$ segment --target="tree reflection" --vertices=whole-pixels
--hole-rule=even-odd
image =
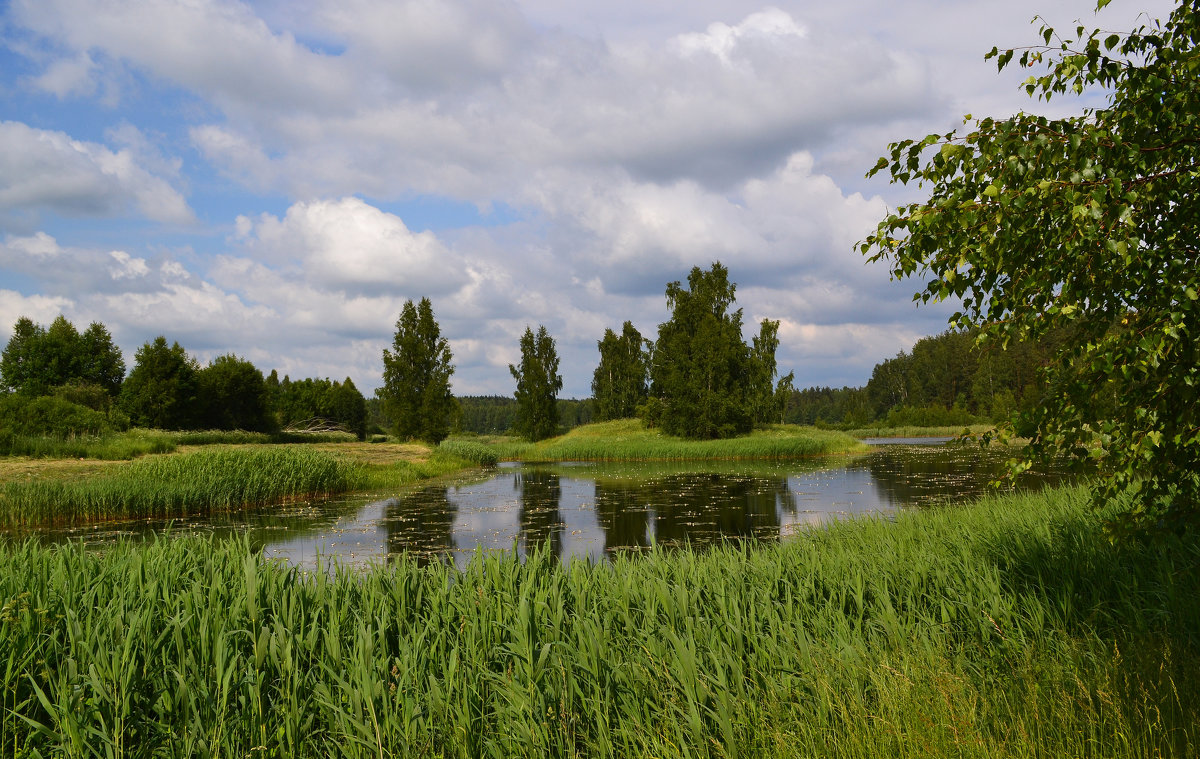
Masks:
[[[519,510],[520,537],[526,552],[531,551],[549,542],[551,550],[555,556],[562,556],[564,524],[559,512],[561,491],[559,475],[540,470],[522,470],[515,479],[515,486],[520,489]]]
[[[648,545],[651,525],[655,542],[665,544],[707,546],[729,539],[778,540],[781,512],[794,513],[796,509],[795,495],[789,489],[786,478],[734,477],[724,474],[688,473],[670,475],[660,479],[634,483],[596,483],[596,505],[599,523],[604,531],[606,549],[641,548]]]
[[[988,483],[1004,478],[1008,470],[1006,463],[1011,454],[1002,448],[984,449],[972,445],[949,444],[942,446],[884,446],[857,466],[869,471],[882,499],[893,507],[918,506],[982,495],[992,491]],[[1038,488],[1066,480],[1065,473],[1060,471],[1042,473],[1030,471],[1023,474],[1012,484],[1020,488]]]
[[[387,549],[389,561],[406,552],[422,566],[433,563],[447,561],[455,547],[453,533],[455,507],[448,497],[446,487],[432,487],[388,502],[383,511],[387,534]]]
[[[649,508],[644,486],[639,485],[623,486],[607,486],[596,481],[594,493],[597,521],[603,534],[605,552],[625,549],[645,549],[649,544]]]

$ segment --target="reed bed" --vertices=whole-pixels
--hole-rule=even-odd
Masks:
[[[576,428],[561,436],[533,444],[512,453],[517,460],[536,462],[559,461],[660,461],[693,460],[776,459],[796,458],[858,450],[863,447],[858,441],[840,432],[793,425],[774,425],[741,437],[716,440],[691,440],[668,436],[636,419],[628,419],[586,425]]]
[[[973,508],[837,523],[776,546],[651,554],[605,564],[561,563],[544,551],[519,562],[510,554],[478,555],[464,572],[402,560],[363,575],[340,571],[307,575],[261,558],[244,542],[168,541],[91,553],[80,547],[0,546],[0,755],[523,757],[704,756],[869,757],[1190,757],[1200,752],[1200,548],[1195,540],[1113,546],[1081,489],[990,500]]]
[[[445,440],[440,443],[435,450],[436,452],[455,457],[482,466],[494,466],[499,460],[497,452],[488,446],[479,442],[466,440]]]
[[[385,464],[369,464],[364,467],[361,480],[356,489],[382,492],[400,489],[419,481],[450,475],[486,464],[477,460],[465,458],[460,452],[452,450],[443,450],[440,446],[423,460],[400,460]]]
[[[0,490],[0,525],[63,524],[107,519],[195,515],[253,505],[265,505],[289,499],[340,493],[355,489],[364,481],[363,466],[343,457],[301,447],[276,447],[200,451],[139,460],[86,480],[42,480],[6,483]]]

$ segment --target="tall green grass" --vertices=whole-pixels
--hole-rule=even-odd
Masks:
[[[419,481],[454,474],[463,470],[493,464],[487,451],[471,451],[443,444],[434,449],[430,456],[424,461],[411,461],[401,460],[382,465],[374,464],[365,466],[359,486],[355,489],[377,491],[393,491]]]
[[[0,431],[0,455],[23,456],[34,458],[83,458],[105,460],[129,460],[149,454],[174,452],[179,446],[353,442],[358,439],[351,433],[269,433],[215,430],[195,431],[170,431],[143,429],[132,429],[127,431],[93,435],[86,434],[62,436],[18,435]]]
[[[81,436],[62,438],[40,436],[0,435],[0,455],[55,459],[70,458],[82,458],[102,460],[128,460],[149,454],[171,452],[177,449],[176,442],[166,435],[131,431],[100,436]]]
[[[590,424],[575,428],[560,437],[499,451],[501,457],[534,462],[557,461],[649,461],[795,458],[857,450],[862,447],[857,441],[841,432],[791,425],[774,425],[742,437],[716,440],[691,440],[669,436],[656,429],[647,428],[640,419],[622,420]]]
[[[440,443],[435,450],[439,453],[458,458],[482,466],[492,466],[499,462],[498,456],[495,450],[484,444],[475,441],[463,440],[445,440]]]
[[[379,756],[611,757],[615,756],[948,757],[1190,757],[1200,750],[1200,549],[1196,541],[1111,545],[1082,489],[991,500],[976,507],[833,524],[774,547],[619,558],[610,564],[560,563],[544,551],[521,563],[509,555],[478,556],[463,573],[402,560],[368,573],[303,574],[250,553],[248,545],[186,540],[88,553],[80,547],[0,547],[0,755]]]
[[[107,473],[84,480],[41,480],[7,483],[0,490],[0,525],[58,524],[120,518],[194,515],[252,505],[263,505],[291,498],[333,494],[355,489],[364,481],[363,466],[331,453],[294,447],[254,449],[210,450],[138,460]]]

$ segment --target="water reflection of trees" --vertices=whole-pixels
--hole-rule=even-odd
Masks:
[[[550,472],[535,470],[522,470],[515,479],[514,486],[519,489],[519,514],[520,538],[527,552],[548,542],[551,550],[555,556],[562,556],[564,524],[560,514],[561,487],[559,475]]]
[[[603,534],[605,552],[620,549],[641,549],[649,546],[649,508],[643,488],[635,486],[629,487],[605,486],[596,481],[594,494],[597,522]]]
[[[915,506],[991,493],[989,483],[1002,478],[1007,472],[1007,460],[1016,453],[1001,448],[983,449],[967,444],[950,444],[943,446],[885,446],[856,465],[869,472],[881,496],[889,503],[896,506]],[[1062,480],[1065,473],[1057,471],[1050,473],[1027,472],[1012,484],[1024,489],[1036,489]]]
[[[703,546],[729,539],[779,539],[781,512],[795,513],[795,497],[784,478],[736,477],[725,474],[689,473],[672,475],[644,482],[597,482],[595,492],[598,521],[605,534],[605,550],[646,547],[652,530],[657,543]]]
[[[449,499],[446,487],[433,487],[390,501],[384,508],[384,522],[387,534],[387,551],[390,559],[406,552],[421,565],[448,560],[454,548],[453,530],[455,507]]]

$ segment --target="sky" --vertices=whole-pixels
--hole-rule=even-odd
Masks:
[[[763,318],[781,321],[778,365],[799,387],[864,385],[875,364],[944,329],[954,304],[914,305],[919,280],[891,281],[886,264],[869,264],[856,246],[895,205],[920,199],[920,190],[863,176],[891,142],[962,127],[964,114],[1003,117],[1024,109],[1061,117],[1105,104],[1102,91],[1043,104],[1025,96],[1017,66],[1000,74],[985,52],[1039,42],[1037,17],[1072,35],[1076,24],[1118,31],[1168,15],[1174,4],[1160,0],[1116,0],[1098,15],[1087,0],[794,0],[761,5],[743,0],[523,0],[6,0],[0,3],[0,341],[7,342],[20,315],[46,325],[61,313],[82,329],[95,320],[107,326],[132,369],[136,349],[161,333],[202,363],[231,352],[281,376],[350,378],[368,395],[381,384],[382,358],[405,300],[428,297],[455,357],[454,393],[511,395],[521,332],[544,324],[557,343],[565,397],[588,397],[603,332],[630,320],[648,338],[669,318],[665,286],[719,260],[730,272],[749,341]]]

